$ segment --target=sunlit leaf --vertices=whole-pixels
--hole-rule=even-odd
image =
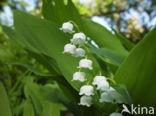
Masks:
[[[2,83],[0,81],[0,116],[12,116],[9,103],[8,97],[5,89]]]
[[[75,6],[74,5],[71,1],[72,0],[68,0],[68,4],[66,5],[65,6],[63,0],[43,0],[43,4],[42,11],[45,18],[54,22],[55,22],[61,26],[64,22],[69,21],[74,21],[78,26],[80,30],[81,31],[83,32],[93,40],[101,47],[108,48],[119,52],[126,55],[128,53],[124,48],[120,42],[116,37],[115,35],[114,35],[110,32],[104,27],[99,24],[95,23],[92,21],[88,19],[81,18],[79,13]],[[54,3],[56,4],[51,4]]]
[[[115,76],[115,81],[116,79],[117,83],[124,84],[126,85],[129,92],[135,104],[147,105],[151,106],[156,104],[156,99],[155,101],[156,95],[154,91],[156,90],[156,83],[155,85],[156,79],[156,70],[155,72],[156,66],[156,38],[155,40],[156,34],[156,28],[146,35],[144,39],[139,42],[138,45],[133,48],[130,54],[121,66],[117,72]]]

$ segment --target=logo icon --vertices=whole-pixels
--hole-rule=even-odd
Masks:
[[[133,105],[135,104],[131,104],[130,106],[130,110],[129,111],[128,107],[124,104],[122,105],[123,109],[121,113],[127,113],[136,115],[140,114],[141,115],[146,115],[144,114],[148,115],[151,114],[149,115],[154,115],[155,113],[154,114],[155,110],[154,107],[143,107],[139,105],[135,106]]]
[[[126,112],[130,114],[131,114],[129,110],[125,104],[121,105],[123,106],[123,109],[121,113]]]

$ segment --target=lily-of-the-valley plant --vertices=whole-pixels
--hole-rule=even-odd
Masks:
[[[70,41],[70,42],[65,45],[64,44],[64,49],[63,53],[69,54],[73,56],[74,57],[79,57],[83,58],[79,61],[79,65],[76,67],[74,68],[77,68],[77,73],[76,71],[73,75],[73,79],[70,81],[78,81],[83,83],[84,85],[80,87],[79,95],[81,96],[80,99],[80,103],[77,104],[89,107],[94,103],[93,98],[93,97],[100,103],[105,103],[103,102],[115,104],[120,104],[124,103],[124,101],[122,95],[116,91],[113,87],[111,87],[109,83],[108,78],[100,74],[96,74],[96,75],[92,81],[93,82],[88,81],[88,78],[91,78],[86,76],[85,72],[79,71],[84,68],[92,71],[92,73],[94,69],[93,67],[93,63],[94,63],[90,57],[85,53],[88,53],[89,55],[89,51],[85,51],[87,50],[83,48],[85,47],[86,49],[87,45],[86,46],[87,42],[88,44],[86,35],[82,32],[80,32],[74,33],[77,32],[73,30],[74,28],[74,23],[73,25],[70,21],[62,24],[62,27],[60,28],[63,32],[68,33],[73,35],[73,37]],[[115,113],[110,114],[110,116],[122,116],[122,114],[117,112],[113,112]],[[97,92],[100,92],[100,99],[96,99],[98,98]]]

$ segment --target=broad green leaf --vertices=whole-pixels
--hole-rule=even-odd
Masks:
[[[63,0],[43,0],[43,4],[42,11],[45,18],[54,22],[55,22],[61,26],[64,22],[69,21],[74,21],[78,26],[80,30],[81,31],[83,32],[98,44],[100,48],[101,47],[108,48],[122,53],[123,54],[128,54],[126,50],[124,48],[120,42],[116,37],[115,35],[114,35],[110,32],[104,27],[88,19],[81,18],[81,17],[78,11],[74,5],[71,1],[72,0],[68,0],[68,4],[66,5],[65,6]],[[54,3],[56,4],[53,4]]]
[[[126,56],[123,55],[115,51],[109,50],[111,49],[101,48],[91,48],[88,50],[92,53],[97,55],[98,56],[104,61],[108,63],[113,64],[117,66],[120,66],[122,62],[123,62],[126,57]]]
[[[80,109],[78,105],[74,103],[78,103],[80,101],[78,100],[79,101],[74,101],[71,99],[69,98],[71,97],[67,97],[63,94],[66,94],[66,92],[63,88],[62,90],[62,87],[66,88],[63,86],[62,85],[60,90],[56,84],[51,85],[53,84],[48,84],[44,86],[41,86],[41,88],[42,88],[44,92],[42,92],[46,95],[44,95],[48,101],[52,101],[50,102],[55,103],[59,104],[57,103],[61,104],[60,103],[64,105],[64,106],[68,108],[68,110],[72,111],[76,116],[79,116],[80,114]]]
[[[69,2],[67,3],[69,4],[65,5],[63,0],[43,0],[42,13],[46,19],[50,20],[54,22],[55,22],[61,26],[63,22],[68,21],[70,20],[75,21],[75,22],[80,24],[81,20],[81,18],[78,11],[74,6],[74,5],[71,0],[66,0]]]
[[[32,44],[32,43],[28,41],[28,43],[24,37],[21,37],[23,36],[19,34],[16,30],[12,30],[11,28],[5,26],[1,26],[3,27],[3,31],[9,38],[10,39],[14,42],[18,44],[22,47],[26,49],[30,55],[34,57],[38,60],[39,60],[39,62],[45,66],[51,73],[56,75],[56,73],[60,73],[60,72],[57,65],[56,64],[54,60],[54,59],[48,57],[41,54],[41,52],[36,49]]]
[[[60,75],[55,77],[55,76],[51,79],[55,79],[59,84],[62,88],[62,89],[65,93],[70,93],[70,95],[68,94],[68,97],[71,99],[76,99],[77,94],[76,92],[67,81],[63,76],[60,76],[61,75],[62,75],[59,69],[57,63],[56,65],[56,61],[52,58],[46,55],[42,54],[38,50],[34,48],[35,47],[31,45],[32,43],[27,42],[24,37],[21,36],[16,30],[12,30],[11,28],[4,26],[3,27],[3,31],[7,34],[9,38],[23,47],[26,48],[26,49],[31,56],[33,57],[44,66],[53,74],[58,74]]]
[[[27,100],[26,99],[24,106],[23,116],[35,116],[32,104]]]
[[[30,71],[36,74],[36,75],[43,76],[55,76],[57,75],[48,74],[50,73],[45,73],[42,71],[36,68],[35,68],[28,64],[24,62],[14,61],[10,61],[12,62],[8,62],[7,64],[18,65],[24,67]]]
[[[112,31],[114,31],[116,36],[117,36],[117,39],[119,39],[125,48],[130,51],[135,45],[129,40],[122,35],[118,33],[114,30]]]
[[[70,38],[68,38],[68,36],[61,31],[60,31],[58,26],[55,24],[49,21],[41,19],[23,12],[19,11],[15,11],[14,14],[14,25],[16,30],[22,37],[26,41],[26,45],[28,42],[30,47],[34,47],[37,52],[44,54],[54,59],[56,62],[60,70],[69,83],[77,90],[79,89],[80,85],[81,84],[77,83],[71,82],[73,73],[76,71],[77,71],[78,61],[79,63],[80,58],[75,58],[70,55],[62,54],[63,48],[64,50],[64,45],[68,43]],[[99,67],[95,59],[92,57],[93,62],[95,70],[99,70]],[[23,41],[19,39],[20,38],[16,38],[18,39],[17,41],[21,41],[18,43],[22,43],[21,45],[25,44],[21,42]],[[24,18],[25,18],[25,20],[21,20]]]
[[[25,95],[27,99],[27,100],[31,101],[32,105],[33,106],[35,111],[33,112],[36,112],[37,115],[42,114],[43,110],[43,108],[42,101],[43,103],[42,99],[43,100],[41,96],[42,95],[40,91],[41,91],[40,88],[37,87],[37,86],[30,83],[31,84],[27,84],[24,89]],[[31,86],[32,84],[32,88]]]
[[[130,95],[129,94],[127,89],[126,86],[122,85],[117,85],[113,87],[123,96],[125,103],[130,104],[134,103],[133,102]]]
[[[128,53],[124,48],[121,43],[117,38],[117,37],[110,32],[104,27],[103,26],[88,19],[84,19],[83,17],[83,27],[82,31],[86,33],[87,35],[88,36],[93,40],[100,46],[98,47],[105,48],[106,48],[119,52],[124,55],[127,55]]]
[[[36,110],[37,115],[42,116],[42,115],[51,116],[51,115],[58,116],[60,115],[60,109],[59,104],[57,104],[50,102],[47,98],[49,97],[45,96],[45,92],[39,85],[32,83],[30,83],[26,85],[25,88],[25,93],[27,100],[32,100],[32,102],[34,106],[35,112]]]
[[[12,51],[2,49],[1,47],[0,50],[0,60],[2,61],[6,61],[14,59],[14,57],[12,53],[10,52]]]
[[[146,106],[151,106],[156,104],[156,92],[155,94],[156,88],[156,83],[155,85],[156,79],[156,38],[155,40],[156,34],[156,28],[155,28],[144,37],[132,50],[130,54],[127,58],[123,63],[117,72],[115,76],[115,80],[118,82],[116,83],[125,84],[131,96],[134,103],[134,104],[138,104]]]
[[[5,89],[2,83],[0,81],[0,116],[12,116],[9,103],[8,97]]]
[[[60,105],[52,103],[48,101],[45,101],[43,105],[44,109],[44,115],[49,116],[60,116]]]

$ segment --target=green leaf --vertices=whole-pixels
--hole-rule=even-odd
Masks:
[[[33,105],[34,105],[34,110],[35,110],[37,115],[42,116],[42,115],[51,116],[51,115],[58,116],[60,115],[60,109],[59,104],[56,104],[51,102],[46,98],[48,98],[45,93],[45,92],[41,87],[36,84],[32,83],[30,83],[26,85],[25,88],[25,93],[27,100],[31,100]]]
[[[54,22],[55,22],[61,26],[63,22],[68,21],[72,19],[72,21],[79,22],[81,22],[81,18],[78,11],[74,6],[74,5],[71,0],[68,0],[68,4],[66,5],[65,5],[63,0],[43,0],[42,13],[46,19],[50,20]]]
[[[99,47],[103,48],[107,48],[112,50],[115,51],[119,52],[124,55],[128,55],[128,53],[124,48],[121,43],[117,38],[115,35],[114,35],[104,27],[103,26],[88,19],[84,19],[83,17],[83,27],[82,31],[86,33],[87,35],[88,36],[93,40],[99,45]]]
[[[14,14],[14,23],[16,30],[18,30],[21,35],[33,44],[34,47],[42,53],[51,57],[55,59],[62,73],[66,78],[68,81],[68,82],[72,84],[73,87],[78,90],[80,85],[79,85],[76,83],[71,83],[72,78],[72,76],[75,71],[79,61],[79,59],[74,58],[71,56],[62,54],[63,49],[64,45],[68,43],[69,42],[69,38],[62,32],[60,31],[58,26],[55,24],[51,22],[44,20],[42,20],[38,18],[20,11],[15,11]],[[24,18],[27,20],[20,20]]]
[[[144,39],[139,42],[132,50],[130,54],[127,58],[123,63],[117,72],[115,76],[115,80],[118,82],[116,83],[125,84],[131,96],[134,103],[135,104],[140,104],[145,106],[147,105],[151,106],[156,104],[156,99],[155,101],[156,96],[155,92],[156,88],[156,83],[155,85],[156,79],[156,70],[155,72],[156,66],[156,38],[155,40],[156,34],[156,28],[153,29],[153,30],[146,35]]]
[[[35,116],[32,104],[27,100],[26,99],[24,106],[23,116]]]
[[[117,37],[121,42],[126,49],[130,51],[135,45],[129,40],[122,35],[118,33],[114,30],[115,34]]]
[[[52,58],[48,56],[43,54],[31,45],[33,43],[29,43],[29,39],[27,43],[26,39],[15,30],[12,30],[11,28],[4,26],[3,27],[3,31],[7,34],[10,39],[19,44],[23,47],[27,49],[28,53],[44,66],[53,74],[58,74],[58,76],[51,77],[53,78],[51,79],[55,79],[59,84],[62,88],[61,89],[66,93],[70,93],[70,95],[68,94],[67,96],[71,99],[73,100],[77,99],[77,93],[71,86],[63,76],[59,76],[63,74],[61,74],[57,64],[56,65],[56,61]],[[66,66],[65,64],[64,66]]]
[[[12,51],[2,49],[1,47],[0,50],[0,60],[3,61],[8,61],[13,59],[14,57],[14,55],[10,52]]]
[[[8,97],[5,89],[2,83],[0,81],[0,116],[12,116],[9,103]]]
[[[73,73],[76,71],[77,71],[78,61],[79,63],[80,58],[75,58],[70,55],[62,54],[63,48],[64,50],[64,45],[68,43],[70,41],[67,35],[60,31],[58,26],[55,24],[49,21],[41,19],[23,12],[19,11],[14,11],[14,24],[16,31],[16,32],[20,33],[21,38],[13,38],[18,40],[15,41],[20,41],[21,45],[25,44],[25,42],[23,43],[22,44],[22,40],[26,41],[26,44],[30,45],[29,46],[29,48],[33,48],[34,51],[36,51],[41,54],[46,55],[50,57],[55,60],[61,72],[69,83],[78,91],[81,85],[78,83],[71,82]],[[100,70],[100,68],[98,64],[95,59],[91,56],[92,59],[94,63],[93,63],[96,70]],[[25,20],[23,20],[21,19],[25,18]],[[4,31],[6,29],[5,27]],[[28,46],[27,45],[23,45],[26,46]]]
[[[130,104],[134,103],[133,102],[130,96],[126,87],[127,86],[121,85],[117,85],[113,87],[123,96],[123,97],[125,101],[125,103]]]
[[[68,0],[68,4],[66,5],[65,6],[63,0],[43,0],[43,3],[42,12],[45,18],[54,22],[55,22],[61,26],[64,22],[69,21],[73,21],[77,24],[80,29],[80,31],[84,32],[84,33],[97,43],[99,46],[100,47],[108,48],[119,52],[123,54],[127,55],[128,53],[124,48],[120,42],[116,37],[115,35],[114,35],[110,32],[104,27],[99,24],[95,23],[92,21],[88,19],[82,18],[81,17],[78,11],[74,5],[71,1],[72,0]],[[56,4],[54,6],[52,3],[52,2]]]
[[[35,68],[28,64],[24,62],[14,61],[10,61],[12,62],[8,62],[7,64],[18,65],[24,67],[30,71],[36,74],[36,75],[43,76],[55,76],[57,75],[48,74],[50,73],[45,73],[42,71],[36,68]]]
[[[110,50],[111,49],[103,48],[90,48],[89,51],[94,54],[95,54],[104,61],[111,64],[118,66],[120,66],[122,62],[123,62],[126,57],[126,56],[123,55],[118,52]]]
[[[70,69],[76,69],[79,60],[75,59],[68,55],[64,55],[62,54],[63,48],[66,43],[68,43],[69,39],[60,31],[58,26],[55,24],[51,22],[45,21],[47,20],[42,20],[38,18],[19,11],[15,11],[14,14],[14,21],[16,29],[19,31],[18,34],[14,33],[11,32],[13,31],[7,30],[9,28],[4,28],[4,30],[11,38],[13,35],[15,40],[16,38],[16,41],[19,41],[20,45],[25,46],[23,47],[29,46],[26,48],[30,48],[31,52],[33,50],[38,53],[47,55],[51,57],[56,60],[57,64],[59,65],[61,70],[65,76],[67,80],[71,82],[73,72],[75,71]],[[79,86],[73,83],[72,85],[76,88]],[[28,19],[24,21],[21,20],[24,18]],[[18,37],[19,35],[20,32],[20,37]],[[17,35],[18,38],[15,37]]]

